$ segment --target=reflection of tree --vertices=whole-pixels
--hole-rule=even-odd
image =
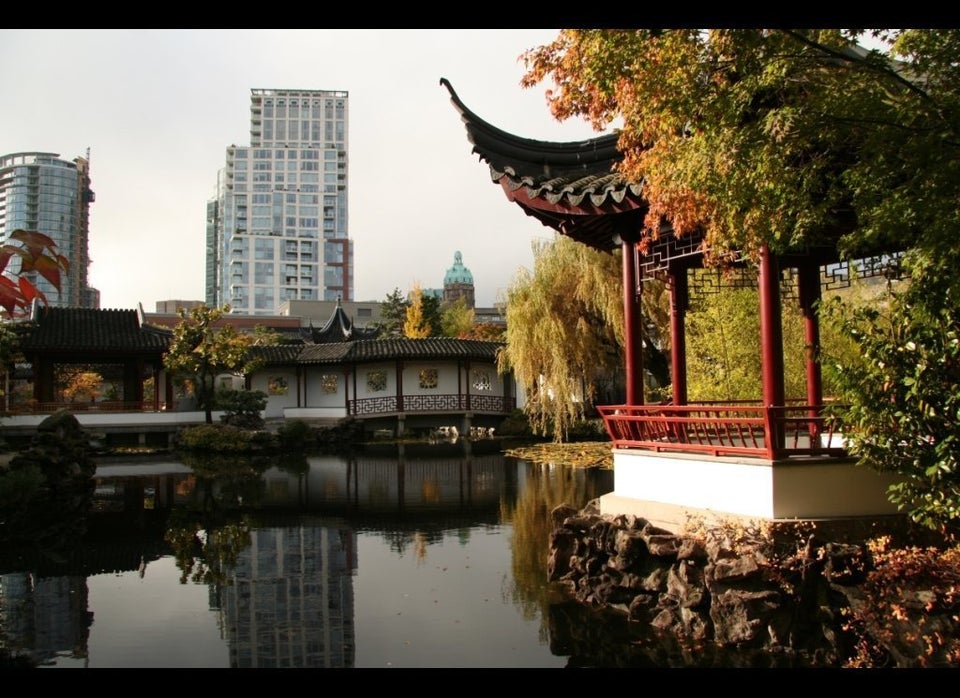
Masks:
[[[180,457],[194,472],[198,497],[192,504],[174,509],[171,514],[165,539],[173,548],[177,566],[181,571],[180,583],[224,584],[236,563],[239,555],[250,544],[250,523],[239,513],[242,508],[256,505],[263,499],[265,484],[261,475],[275,462],[267,457],[253,456],[183,453]]]
[[[541,616],[541,634],[547,636],[546,620],[549,616],[549,588],[547,582],[547,557],[545,553],[552,528],[550,517],[551,511],[561,504],[568,504],[579,509],[598,496],[589,470],[542,464],[528,463],[525,488],[519,493],[515,508],[512,512],[505,510],[501,513],[506,521],[513,517],[512,562],[514,586],[509,592],[528,620]]]
[[[244,517],[218,523],[209,527],[180,509],[179,516],[171,516],[170,525],[165,535],[165,539],[173,549],[177,567],[181,571],[180,584],[186,584],[188,580],[192,583],[222,585],[226,584],[243,550],[251,545],[250,524]]]
[[[421,532],[419,531],[414,534],[414,550],[418,566],[423,564],[426,560],[427,552],[427,537]]]

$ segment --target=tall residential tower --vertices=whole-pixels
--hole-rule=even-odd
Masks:
[[[206,282],[205,301],[209,307],[229,303],[234,314],[275,315],[286,300],[353,300],[353,243],[348,236],[347,196],[348,192],[348,93],[344,91],[269,89],[251,89],[250,147],[231,145],[226,150],[226,166],[218,173],[217,196],[207,204]]]
[[[42,152],[22,152],[0,156],[0,244],[5,243],[12,232],[18,229],[41,232],[54,240],[60,253],[70,262],[69,273],[62,277],[60,291],[34,271],[24,275],[44,294],[50,306],[99,308],[99,291],[88,286],[89,250],[89,205],[95,198],[90,179],[89,151],[86,158],[77,157],[72,162],[59,159],[59,154]],[[12,259],[7,273],[19,274],[19,260]]]

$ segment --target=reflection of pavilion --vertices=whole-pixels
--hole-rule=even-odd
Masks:
[[[484,518],[489,514],[496,521],[504,494],[515,490],[515,470],[507,468],[503,454],[475,456],[455,456],[435,458],[398,456],[387,457],[361,455],[347,459],[339,456],[316,456],[308,458],[309,468],[304,474],[296,475],[274,468],[263,474],[266,492],[263,504],[268,507],[293,506],[344,516],[353,520],[357,517],[423,513],[436,523],[447,517],[459,518],[468,513],[471,519]]]

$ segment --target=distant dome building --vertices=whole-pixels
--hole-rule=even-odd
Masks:
[[[468,307],[472,309],[475,307],[475,293],[473,276],[469,269],[463,265],[461,251],[455,251],[454,264],[447,271],[444,277],[442,303],[446,305],[454,302],[461,297],[465,299]]]

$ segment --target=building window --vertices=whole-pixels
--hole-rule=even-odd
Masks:
[[[421,389],[436,389],[438,386],[438,373],[437,369],[421,369],[419,372],[419,385]]]
[[[489,391],[492,389],[489,371],[476,369],[472,371],[472,388],[477,391]]]
[[[369,371],[367,374],[367,391],[372,393],[385,391],[387,380],[386,371],[381,369],[382,370]]]
[[[268,383],[268,395],[285,395],[288,391],[288,385],[286,379],[281,376],[271,377]]]
[[[321,385],[322,391],[326,394],[336,394],[338,390],[338,376],[335,374],[323,374],[321,377]]]

